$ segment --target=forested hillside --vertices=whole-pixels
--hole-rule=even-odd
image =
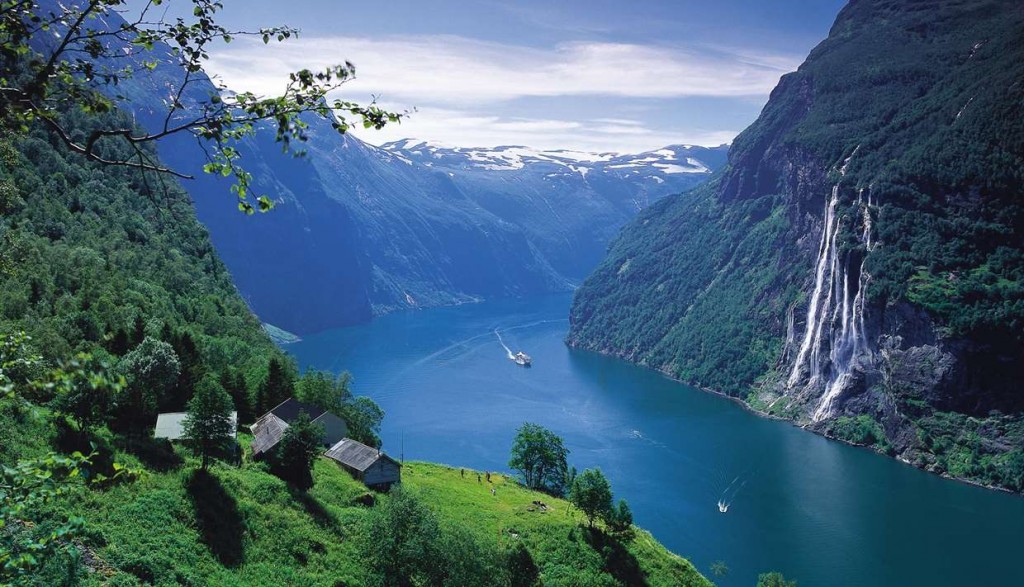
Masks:
[[[726,169],[686,197],[666,199],[643,213],[616,238],[606,259],[575,295],[568,343],[637,361],[683,380],[745,398],[754,408],[790,418],[821,432],[899,456],[936,472],[1024,491],[1024,398],[1018,383],[1024,376],[1024,125],[1024,5],[1009,0],[900,2],[862,0],[851,2],[839,15],[827,39],[815,48],[798,71],[782,78],[758,120],[735,140]]]
[[[208,373],[217,376],[229,371],[243,376],[251,388],[263,379],[270,358],[283,358],[235,290],[230,275],[215,253],[205,229],[197,222],[188,196],[173,179],[120,167],[95,165],[57,145],[51,133],[38,129],[25,136],[6,136],[0,145],[0,333],[26,332],[32,339],[31,345],[51,365],[80,351],[117,359],[148,337],[171,343],[183,367],[175,408],[180,410],[196,382]],[[65,123],[83,134],[94,128],[130,123],[124,114],[88,115],[75,111],[64,114]]]

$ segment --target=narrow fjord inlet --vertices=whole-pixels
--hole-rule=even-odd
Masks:
[[[731,569],[728,576],[714,578],[722,586],[754,584],[758,573],[769,567],[799,578],[800,584],[842,587],[924,585],[1009,585],[1024,582],[1024,571],[1013,554],[1024,539],[1024,499],[946,480],[866,450],[839,444],[780,421],[761,418],[728,399],[676,383],[656,373],[591,353],[565,348],[567,295],[391,314],[368,324],[312,335],[287,347],[304,367],[352,371],[356,388],[370,394],[388,413],[381,436],[393,452],[404,446],[405,459],[434,461],[483,470],[505,470],[515,427],[522,421],[537,422],[563,434],[579,468],[600,466],[621,496],[629,500],[637,522],[675,552],[683,553],[705,574],[720,559]],[[493,333],[497,328],[508,346],[529,349],[535,361],[531,371],[516,368]],[[728,505],[724,514],[717,507],[719,500]]]
[[[287,586],[336,587],[1024,587],[1024,63],[1024,0],[729,0],[352,2],[344,0],[0,0],[0,587]]]

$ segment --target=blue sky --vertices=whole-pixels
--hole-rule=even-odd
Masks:
[[[357,66],[357,79],[345,86],[338,97],[364,101],[375,95],[383,106],[397,110],[418,109],[406,121],[383,131],[357,133],[372,144],[410,137],[456,146],[520,145],[598,151],[636,152],[679,143],[714,145],[729,141],[756,117],[781,74],[795,69],[810,49],[823,39],[844,2],[839,0],[763,0],[501,1],[405,0],[375,3],[319,0],[228,0],[223,15],[225,22],[244,29],[285,23],[303,30],[299,39],[269,46],[242,40],[215,49],[207,69],[233,89],[270,93],[280,88],[288,71],[350,60]]]

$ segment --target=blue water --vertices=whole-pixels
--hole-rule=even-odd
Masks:
[[[783,422],[758,417],[730,400],[671,381],[653,372],[595,354],[571,350],[564,346],[569,300],[568,295],[391,314],[368,324],[326,332],[287,347],[304,367],[353,372],[356,393],[370,396],[387,411],[382,437],[389,454],[487,470],[506,470],[514,430],[524,421],[536,422],[562,435],[577,469],[599,466],[611,481],[616,497],[628,499],[637,523],[710,577],[710,564],[722,560],[730,569],[728,576],[713,578],[720,585],[752,586],[758,573],[777,569],[802,586],[1024,586],[1024,499],[942,479],[865,450],[832,442]],[[514,365],[494,333],[497,328],[512,351],[523,350],[535,358],[531,370]],[[719,513],[718,500],[730,502],[727,513]]]

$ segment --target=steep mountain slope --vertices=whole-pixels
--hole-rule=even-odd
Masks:
[[[196,220],[187,194],[175,186],[161,186],[157,179],[125,168],[90,164],[82,157],[57,147],[53,136],[40,130],[23,136],[13,134],[0,138],[0,334],[24,331],[32,337],[31,346],[52,366],[78,352],[94,352],[111,361],[147,336],[161,337],[175,345],[184,370],[193,370],[175,385],[190,387],[204,373],[218,374],[223,369],[240,369],[254,381],[263,376],[268,358],[282,356],[241,299],[228,272],[214,252],[207,232]],[[73,111],[62,116],[63,123],[78,132],[130,124],[130,119],[122,113],[88,117]],[[127,147],[109,146],[108,154],[128,157]]]
[[[828,36],[797,71],[782,78],[758,120],[736,139],[723,172],[684,198],[668,198],[641,213],[612,244],[609,255],[575,295],[568,344],[617,355],[664,371],[685,381],[744,397],[755,408],[787,417],[816,430],[893,453],[938,472],[1024,490],[1024,397],[1018,385],[1024,375],[1024,60],[1024,5],[1009,0],[908,2],[856,0],[843,9]]]

